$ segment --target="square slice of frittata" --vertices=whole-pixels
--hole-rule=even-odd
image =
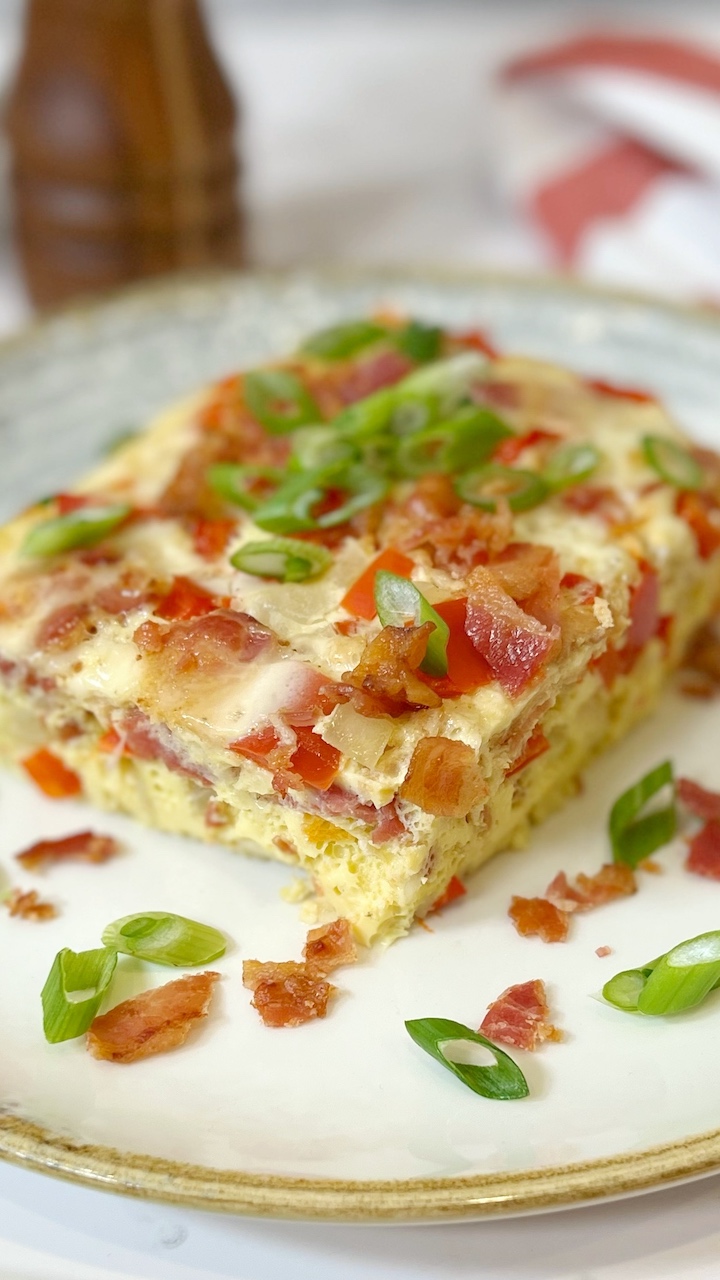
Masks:
[[[646,713],[720,594],[720,460],[692,446],[652,395],[590,381],[553,365],[495,353],[483,335],[383,315],[316,333],[289,359],[233,376],[169,411],[74,488],[28,510],[0,532],[0,753],[51,795],[84,794],[92,804],[129,813],[149,825],[280,860],[304,872],[320,917],[346,916],[363,942],[398,937],[442,896],[454,876],[464,877],[495,852],[523,840],[530,825],[569,796],[586,761]]]

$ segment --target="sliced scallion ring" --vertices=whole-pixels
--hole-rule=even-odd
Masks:
[[[650,967],[622,971],[615,975],[604,985],[602,992],[604,999],[617,1008],[629,1012],[637,1012],[639,997],[646,983],[651,971]]]
[[[286,433],[306,424],[321,421],[321,414],[310,393],[295,374],[283,369],[264,369],[247,372],[243,377],[242,390],[244,401],[255,420],[268,431],[275,434]]]
[[[333,361],[345,359],[383,338],[387,335],[387,328],[375,322],[364,320],[356,320],[342,323],[320,330],[305,340],[300,349],[301,354],[314,356],[327,361]]]
[[[540,504],[549,496],[550,489],[541,476],[535,472],[508,467],[495,463],[489,463],[458,478],[455,482],[456,491],[462,500],[492,513],[497,510],[497,500],[501,497],[507,501],[511,510],[517,512],[528,510]]]
[[[76,953],[65,947],[56,956],[41,994],[44,1034],[49,1043],[58,1043],[82,1035],[93,1021],[108,989],[117,963],[117,949],[103,948]]]
[[[212,490],[227,501],[244,509],[249,512],[253,511],[265,500],[250,490],[258,481],[263,481],[278,486],[284,477],[284,473],[276,468],[262,467],[229,463],[218,463],[209,467],[206,473],[207,482]]]
[[[389,490],[389,480],[385,476],[362,465],[356,465],[344,469],[330,482],[329,487],[339,489],[347,494],[346,500],[338,507],[324,513],[317,518],[317,526],[323,529],[332,528],[345,523],[363,510],[381,501]]]
[[[253,516],[253,523],[266,531],[282,535],[311,530],[317,528],[317,521],[312,514],[313,510],[322,500],[329,484],[329,477],[337,475],[337,469],[329,468],[309,472],[289,473],[273,494],[256,507]]]
[[[435,629],[430,635],[421,668],[428,675],[445,676],[448,670],[447,649],[450,634],[448,625],[432,607],[415,585],[408,579],[385,570],[379,570],[375,575],[374,596],[378,617],[383,626],[403,627],[409,624],[419,626],[427,622],[433,623]]]
[[[592,443],[570,443],[561,446],[552,453],[542,473],[543,479],[552,490],[562,490],[585,480],[596,470],[601,460],[601,453]]]
[[[663,480],[681,490],[696,490],[702,487],[704,480],[704,474],[701,466],[689,451],[675,441],[663,436],[647,435],[642,439],[642,450],[646,461],[659,476]]]
[[[245,543],[231,558],[231,564],[240,571],[260,577],[275,579],[285,583],[299,582],[318,577],[328,569],[334,561],[332,555],[325,547],[293,538],[278,538]]]
[[[128,504],[110,504],[105,506],[89,505],[47,520],[31,529],[22,546],[22,554],[46,557],[57,555],[72,550],[95,545],[116,530],[128,517],[132,509]]]
[[[299,428],[293,435],[291,465],[297,470],[317,470],[333,465],[350,463],[359,460],[359,452],[353,442],[339,435],[335,427],[320,425]]]
[[[665,761],[647,774],[620,796],[613,805],[609,820],[609,830],[614,860],[634,868],[645,858],[672,839],[676,831],[677,819],[674,795],[670,805],[643,815],[642,811],[653,797],[665,787],[674,787],[673,767],[671,761]]]
[[[516,1100],[528,1096],[529,1090],[526,1079],[517,1064],[503,1051],[484,1036],[462,1024],[450,1020],[438,1018],[423,1018],[405,1022],[405,1027],[414,1042],[478,1095],[495,1100]],[[464,1041],[482,1046],[492,1054],[495,1060],[493,1064],[485,1066],[453,1062],[444,1052],[445,1046],[458,1041]]]
[[[490,458],[500,440],[512,434],[509,428],[490,411],[480,407],[470,405],[461,409],[450,419],[420,432],[403,436],[398,443],[396,457],[397,470],[401,475],[414,477],[433,471],[448,473],[475,468]]]
[[[618,973],[605,984],[602,994],[607,1001],[623,1011],[658,1016],[682,1012],[698,1004],[712,991],[720,987],[720,931],[712,931],[679,944],[664,955],[639,968]]]
[[[170,966],[189,966],[206,964],[223,955],[228,944],[225,936],[217,929],[172,913],[150,911],[123,917],[108,925],[103,932],[102,939],[105,946],[138,958]]]

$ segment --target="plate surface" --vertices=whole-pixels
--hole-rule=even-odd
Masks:
[[[660,854],[663,875],[643,875],[637,896],[574,920],[569,943],[554,947],[518,937],[506,917],[510,895],[541,893],[557,869],[594,871],[607,857],[606,816],[615,795],[650,766],[671,755],[680,772],[717,787],[718,709],[669,694],[658,714],[587,772],[585,793],[537,831],[528,851],[500,855],[473,878],[468,896],[423,931],[337,975],[341,993],[326,1021],[287,1032],[263,1029],[241,984],[242,958],[287,959],[300,954],[305,931],[294,908],[278,898],[289,871],[141,828],[119,817],[91,814],[82,804],[47,802],[20,779],[0,778],[0,888],[32,881],[13,867],[12,854],[41,836],[66,834],[91,824],[122,839],[124,855],[102,867],[66,866],[31,882],[62,909],[59,918],[41,926],[0,918],[3,1030],[0,1040],[0,1155],[116,1190],[240,1212],[340,1219],[448,1220],[559,1207],[654,1187],[720,1169],[716,1057],[720,1042],[717,1000],[675,1020],[645,1020],[621,1014],[595,999],[608,977],[720,923],[720,886],[684,873],[681,839]],[[49,321],[0,349],[0,517],[40,492],[56,490],[97,457],[105,441],[200,382],[284,349],[314,326],[385,303],[452,324],[483,326],[502,347],[557,359],[594,375],[656,390],[697,436],[720,445],[720,323],[711,317],[552,283],[384,275],[378,277],[217,278],[164,285]],[[215,966],[224,976],[209,1022],[176,1053],[126,1067],[95,1062],[78,1042],[49,1047],[42,1038],[39,993],[56,950],[97,946],[103,926],[121,914],[166,908],[224,928],[234,944]],[[404,1019],[439,1015],[477,1027],[488,1002],[513,982],[544,977],[556,1020],[568,1038],[533,1055],[516,1054],[529,1079],[531,1097],[515,1104],[492,1103],[471,1094],[414,1046],[403,1028]],[[172,976],[128,961],[113,991],[113,1002]]]

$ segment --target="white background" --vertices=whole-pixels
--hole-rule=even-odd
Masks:
[[[446,261],[528,268],[551,265],[547,248],[502,199],[498,182],[492,70],[505,56],[593,19],[720,39],[718,6],[636,3],[427,4],[289,4],[213,0],[208,6],[221,55],[246,104],[243,139],[254,258],[259,266],[348,259],[358,262]],[[670,1280],[718,1280],[720,1271],[720,1177],[612,1205],[504,1222],[425,1228],[359,1228],[236,1220],[109,1196],[0,1164],[0,1280],[365,1280]],[[0,175],[0,332],[12,331],[28,314],[6,235],[7,209]],[[0,86],[8,81],[18,40],[17,0],[0,0]]]

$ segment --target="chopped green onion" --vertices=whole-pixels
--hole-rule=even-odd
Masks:
[[[642,816],[642,812],[649,800],[666,786],[674,787],[673,770],[671,761],[665,761],[647,774],[618,798],[612,808],[609,821],[609,828],[614,860],[634,868],[654,851],[672,839],[676,830],[677,820],[674,796],[670,805]]]
[[[113,532],[128,516],[133,508],[126,504],[114,504],[105,506],[89,505],[50,519],[34,527],[28,534],[22,547],[23,554],[46,557],[83,547],[95,545]]]
[[[337,469],[328,468],[315,471],[288,474],[283,483],[254,510],[253,521],[257,526],[272,533],[288,534],[316,529],[318,523],[312,514],[313,509],[323,500],[327,489],[328,475],[337,473]]]
[[[491,512],[497,511],[497,499],[502,496],[506,499],[512,511],[519,512],[530,509],[540,504],[549,496],[550,490],[541,476],[535,472],[508,467],[495,463],[489,463],[483,467],[472,471],[454,481],[456,491],[462,500]]]
[[[720,931],[712,931],[677,945],[664,955],[638,969],[619,972],[604,985],[602,994],[607,1001],[622,1010],[656,1016],[682,1012],[698,1004],[712,991],[720,987]]]
[[[323,329],[312,335],[300,347],[300,354],[315,356],[327,361],[342,360],[387,336],[387,329],[378,323],[364,320],[356,320],[342,323]]]
[[[225,936],[216,929],[172,913],[160,912],[146,912],[120,918],[106,927],[102,934],[102,941],[107,946],[134,957],[170,966],[189,966],[209,963],[225,953],[227,942]]]
[[[264,369],[245,373],[243,380],[243,395],[246,405],[257,422],[272,433],[283,433],[291,431],[300,426],[320,420],[321,414],[310,394],[298,377],[286,370],[278,369]]]
[[[337,431],[355,441],[367,440],[392,427],[397,435],[426,428],[432,422],[454,413],[467,397],[472,385],[484,372],[487,361],[475,352],[464,352],[414,371],[393,386],[379,390],[341,411],[333,420],[333,425]]]
[[[459,1023],[450,1020],[437,1018],[423,1018],[405,1022],[405,1027],[416,1044],[440,1063],[463,1083],[476,1093],[493,1100],[512,1100],[526,1097],[529,1093],[527,1082],[521,1070],[511,1058],[484,1036]],[[483,1046],[496,1058],[492,1065],[482,1066],[454,1062],[444,1054],[444,1046],[455,1041],[465,1041]]]
[[[245,543],[231,558],[231,565],[246,573],[265,578],[277,579],[283,582],[299,582],[318,577],[328,569],[333,561],[332,555],[325,547],[291,538],[279,538]]]
[[[207,482],[212,490],[227,501],[252,513],[265,499],[251,492],[252,487],[259,479],[278,486],[286,474],[277,468],[262,467],[229,463],[218,463],[209,467],[206,473]]]
[[[440,327],[413,320],[395,335],[395,342],[398,348],[411,359],[419,363],[424,363],[436,360],[440,353],[443,339],[443,331]]]
[[[342,505],[319,516],[316,523],[319,528],[328,528],[335,527],[348,521],[361,511],[381,501],[388,492],[389,482],[387,478],[361,465],[346,468],[330,481],[328,487],[337,489],[347,493],[348,497]]]
[[[76,953],[66,947],[56,955],[41,994],[44,1034],[49,1043],[57,1043],[80,1036],[87,1030],[97,1013],[110,984],[117,962],[117,949],[103,948]],[[72,999],[73,994],[83,993],[81,998]]]
[[[353,441],[360,442],[374,437],[388,428],[396,405],[395,388],[383,388],[344,408],[332,421],[332,425],[338,433]],[[402,382],[397,385],[402,387]]]
[[[415,585],[408,579],[385,570],[379,570],[375,575],[374,596],[378,617],[383,626],[404,627],[409,623],[417,627],[427,622],[433,623],[435,629],[430,635],[421,668],[428,675],[445,676],[448,670],[447,649],[449,638],[449,626],[432,607]]]
[[[639,997],[651,972],[650,966],[644,968],[622,971],[612,977],[604,986],[602,990],[603,997],[611,1004],[624,1011],[637,1012]]]
[[[591,443],[576,443],[561,446],[553,452],[542,474],[543,478],[549,487],[554,490],[562,490],[587,479],[597,468],[601,460],[601,452]]]
[[[403,437],[398,444],[396,458],[400,475],[416,476],[432,471],[451,473],[480,465],[491,456],[500,440],[513,434],[509,428],[489,410],[474,406],[465,406],[453,417],[438,425]]]
[[[645,459],[652,468],[664,481],[682,490],[695,490],[703,487],[704,475],[702,468],[690,452],[673,440],[663,436],[647,435],[642,439],[642,448]]]
[[[353,443],[339,435],[335,427],[319,425],[299,428],[294,434],[292,448],[291,465],[297,470],[315,470],[332,465],[357,461],[359,456],[358,451]]]

